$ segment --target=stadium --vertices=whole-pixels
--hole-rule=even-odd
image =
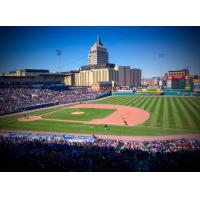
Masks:
[[[198,171],[200,151],[199,150],[200,144],[199,105],[200,101],[199,97],[171,96],[124,96],[111,95],[98,99],[91,99],[90,92],[87,100],[80,100],[65,104],[14,113],[0,117],[1,147],[1,155],[4,161],[1,167],[1,171],[192,171]],[[67,160],[63,159],[63,155],[68,155]]]
[[[199,105],[200,101],[199,97],[182,97],[160,96],[140,96],[138,97],[110,96],[105,98],[74,105],[55,106],[50,108],[40,109],[36,111],[27,111],[22,114],[21,113],[1,117],[1,130],[17,130],[34,131],[57,132],[63,133],[67,132],[74,133],[111,135],[128,136],[155,136],[178,135],[176,136],[185,134],[188,135],[198,134],[200,132],[199,115],[200,110]],[[106,123],[109,127],[109,129],[105,131],[104,126]],[[24,116],[29,114],[29,118]],[[127,124],[123,122],[127,120]]]
[[[113,171],[199,171],[200,143],[200,92],[199,94],[200,77],[196,75],[190,76],[188,68],[169,72],[162,78],[154,78],[151,83],[141,84],[141,69],[115,65],[108,63],[108,53],[99,37],[90,50],[88,55],[89,65],[80,67],[79,70],[60,73],[49,73],[49,70],[28,69],[12,71],[8,73],[2,73],[0,79],[0,157],[2,161],[0,171]],[[59,58],[61,51],[56,51]]]

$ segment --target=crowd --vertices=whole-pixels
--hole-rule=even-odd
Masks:
[[[188,139],[184,139],[164,141],[158,141],[144,142],[132,141],[124,142],[119,140],[99,139],[95,137],[91,140],[75,141],[71,141],[62,137],[54,137],[50,136],[40,137],[33,137],[32,135],[26,136],[17,136],[13,137],[1,135],[0,138],[0,161],[1,159],[0,171],[79,171],[137,171],[135,172],[144,171],[200,171],[200,140]]]
[[[98,97],[98,95],[102,95],[103,92],[95,92],[87,89],[87,88],[83,89],[63,90],[60,91],[48,89],[40,89],[20,88],[1,88],[0,91],[0,115],[22,111],[24,107],[32,106],[40,104],[51,103],[64,104],[68,103],[77,102],[94,99]]]

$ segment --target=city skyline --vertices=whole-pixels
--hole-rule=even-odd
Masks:
[[[176,70],[189,67],[191,74],[200,74],[200,57],[200,41],[199,37],[200,31],[200,27],[0,27],[0,72],[7,72],[12,70],[28,68],[39,69],[48,69],[52,72],[59,71],[58,62],[56,54],[56,49],[62,49],[61,62],[61,67],[62,71],[67,71],[76,69],[84,65],[88,64],[88,52],[96,40],[97,35],[100,35],[102,41],[109,53],[109,62],[117,65],[128,66],[132,68],[138,68],[142,69],[142,77],[149,78],[155,76],[163,76],[165,72],[172,70]]]

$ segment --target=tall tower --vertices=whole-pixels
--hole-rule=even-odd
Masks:
[[[88,57],[89,65],[103,64],[107,64],[108,62],[108,53],[106,47],[104,47],[101,41],[99,36],[98,36],[96,41],[94,45],[91,48],[89,52]]]

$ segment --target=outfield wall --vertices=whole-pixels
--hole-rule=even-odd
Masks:
[[[165,91],[163,95],[151,94],[140,94],[132,93],[128,93],[122,92],[124,93],[116,92],[111,95],[113,96],[195,96],[199,97],[198,96],[200,97],[200,93],[185,92],[173,91]]]

